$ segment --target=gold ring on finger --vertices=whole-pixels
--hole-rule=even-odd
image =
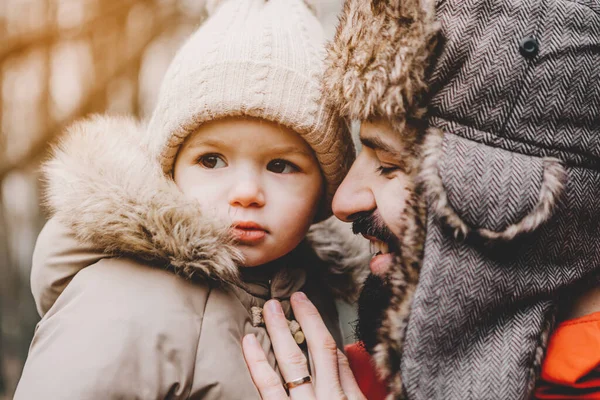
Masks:
[[[309,375],[304,377],[287,382],[284,385],[288,390],[307,383],[311,383],[313,378]]]

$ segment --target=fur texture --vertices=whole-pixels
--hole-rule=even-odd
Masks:
[[[379,344],[375,347],[373,357],[382,378],[388,381],[392,399],[402,396],[403,390],[400,367],[405,334],[411,309],[413,298],[419,279],[422,262],[426,230],[426,209],[419,182],[415,180],[408,189],[409,195],[402,217],[401,231],[399,239],[399,253],[393,265],[388,272],[386,278],[392,291],[392,298],[381,327],[378,333]]]
[[[52,158],[42,168],[46,182],[45,201],[50,210],[62,223],[71,228],[82,242],[89,243],[107,254],[131,256],[145,260],[189,278],[201,278],[236,282],[238,278],[238,264],[242,257],[234,246],[228,226],[203,212],[195,201],[185,198],[172,180],[163,174],[158,164],[141,145],[144,127],[131,118],[95,116],[70,127],[55,150]],[[331,239],[339,236],[348,238],[343,232],[335,231],[333,223],[327,221],[312,227],[310,235],[315,248],[328,261],[336,262],[331,267],[333,277],[345,277],[335,280],[334,291],[343,297],[354,297],[357,284],[354,280],[355,269],[362,268],[366,265],[350,241]]]
[[[392,0],[386,1],[346,0],[334,40],[329,44],[324,81],[324,93],[335,106],[340,109],[342,116],[358,120],[367,120],[378,117],[388,119],[401,131],[407,120],[422,118],[424,114],[423,97],[427,89],[426,76],[430,58],[436,43],[437,26],[435,22],[435,12],[433,0]]]
[[[354,235],[348,223],[342,222],[334,217],[330,218],[311,227],[307,236],[307,240],[318,257],[330,266],[325,278],[329,286],[335,295],[351,303],[355,302],[361,285],[369,271],[367,267],[372,256],[369,249],[369,242],[360,236]]]

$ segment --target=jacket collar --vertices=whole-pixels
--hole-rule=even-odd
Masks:
[[[292,293],[300,290],[304,285],[306,281],[306,267],[289,255],[281,259],[267,265],[256,267],[246,267],[240,269],[241,282],[238,285],[252,295],[267,300],[273,298],[282,300],[289,299]]]

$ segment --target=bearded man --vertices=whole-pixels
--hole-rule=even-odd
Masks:
[[[590,398],[599,393],[600,351],[600,292],[598,284],[600,257],[600,117],[600,9],[597,2],[588,0],[419,0],[346,0],[334,42],[328,48],[328,69],[324,82],[324,93],[345,118],[361,121],[362,150],[334,199],[334,213],[371,241],[375,255],[359,304],[358,333],[393,398],[428,399],[515,399],[563,396]],[[332,393],[345,392],[348,397],[359,396],[344,364],[334,365],[335,354],[312,309],[296,301],[296,316],[306,333],[310,351],[317,355],[315,395],[319,398],[336,398]],[[260,367],[260,353],[244,343],[251,372],[261,393],[277,393],[268,372]],[[265,316],[281,367],[285,369],[292,351],[278,334],[277,317],[267,311]],[[336,371],[322,378],[328,368]]]

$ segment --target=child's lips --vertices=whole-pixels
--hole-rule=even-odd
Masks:
[[[232,232],[237,241],[243,244],[252,244],[257,243],[263,240],[267,236],[268,231],[260,225],[256,223],[252,222],[238,222],[233,224],[233,228]]]

